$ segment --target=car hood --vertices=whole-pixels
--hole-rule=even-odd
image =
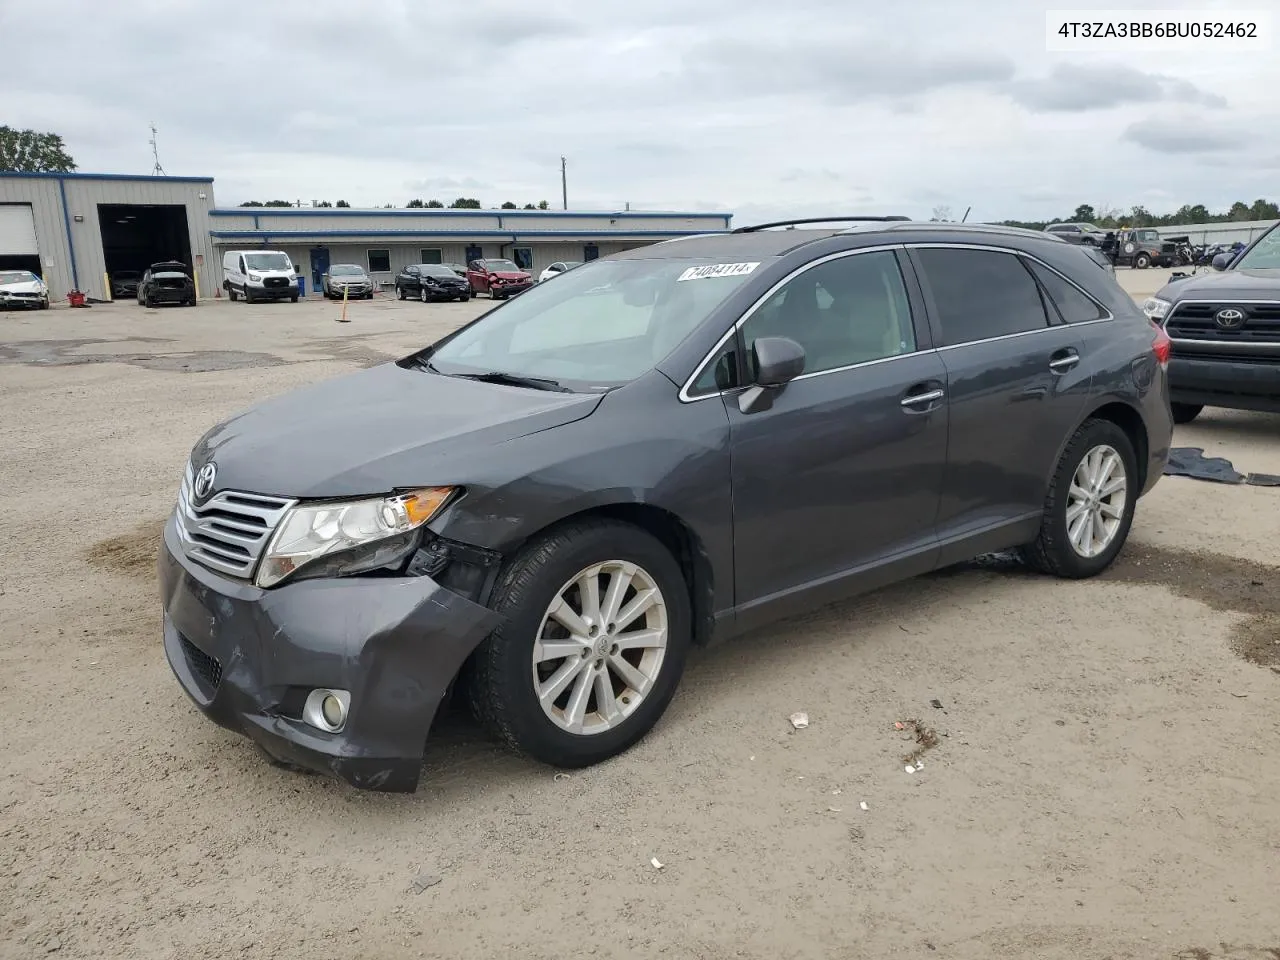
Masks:
[[[1218,300],[1253,299],[1280,300],[1280,269],[1250,269],[1221,271],[1200,274],[1168,283],[1156,293],[1156,297],[1173,302],[1188,299],[1211,299]]]
[[[190,459],[197,470],[209,460],[217,462],[215,488],[302,498],[318,498],[375,495],[406,487],[467,482],[468,453],[585,418],[598,406],[602,395],[548,392],[443,376],[387,363],[357,373],[318,383],[261,403],[212,428],[197,444]]]
[[[0,284],[0,290],[7,292],[18,293],[42,293],[44,289],[43,284],[39,281],[21,281],[23,282],[6,283]]]

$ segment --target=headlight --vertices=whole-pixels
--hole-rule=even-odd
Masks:
[[[247,278],[252,282],[261,282],[262,279],[260,275],[250,273]]]
[[[1151,297],[1144,302],[1142,308],[1145,314],[1149,319],[1159,321],[1164,319],[1167,315],[1171,306],[1171,302],[1155,297]]]
[[[442,509],[457,489],[450,487],[434,487],[383,498],[298,505],[286,514],[264,553],[255,581],[259,587],[267,588],[279,583],[301,568],[325,558],[334,560],[329,575],[349,574],[386,566],[405,556],[415,545],[418,530]]]

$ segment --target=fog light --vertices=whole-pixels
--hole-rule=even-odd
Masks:
[[[326,732],[333,733],[339,732],[345,726],[350,704],[350,695],[348,691],[329,689],[315,689],[308,695],[303,712],[303,721]]]

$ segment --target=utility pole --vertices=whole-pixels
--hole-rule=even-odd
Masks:
[[[154,164],[152,174],[154,176],[165,176],[165,173],[160,163],[158,155],[157,131],[153,121],[150,126],[151,134],[151,138],[149,142],[153,153]]]
[[[562,208],[567,211],[568,207],[567,202],[567,161],[565,157],[561,156],[562,194]]]

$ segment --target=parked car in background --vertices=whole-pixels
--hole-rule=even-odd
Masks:
[[[372,299],[374,294],[374,282],[363,266],[356,264],[333,264],[321,279],[323,296],[333,299],[341,299],[344,295],[349,299]]]
[[[551,264],[542,271],[538,278],[538,282],[543,282],[557,276],[561,275],[569,270],[581,265],[583,261],[558,261]]]
[[[616,253],[539,285],[409,356],[268,400],[213,427],[193,447],[159,553],[163,646],[179,685],[210,719],[249,736],[275,758],[379,790],[415,790],[432,721],[453,685],[493,734],[524,755],[561,767],[584,767],[628,750],[664,715],[691,648],[981,554],[1015,547],[1035,570],[1070,579],[1107,570],[1125,543],[1139,498],[1161,479],[1172,435],[1166,375],[1169,340],[1092,257],[1044,233],[973,225],[892,221],[821,230],[744,228]]]
[[[223,256],[224,286],[230,300],[234,301],[241,297],[247,302],[288,299],[295,303],[299,300],[300,290],[298,276],[288,255],[284,252],[258,249],[254,250],[226,251]]]
[[[1045,226],[1044,231],[1072,243],[1099,246],[1106,233],[1092,223],[1056,223]]]
[[[465,264],[454,262],[443,263],[442,265],[448,268],[460,276],[466,277],[467,273],[467,268]]]
[[[142,271],[132,270],[121,270],[111,274],[112,297],[116,299],[123,299],[136,298],[138,285],[142,275]]]
[[[1161,324],[1173,343],[1169,372],[1173,417],[1178,424],[1193,421],[1208,406],[1280,413],[1280,224],[1253,242],[1242,254],[1229,250],[1214,255],[1212,272],[1195,274],[1168,283],[1142,305],[1147,316]]]
[[[467,278],[472,295],[478,296],[481,292],[487,292],[492,299],[505,299],[527,290],[534,283],[531,274],[521,269],[510,259],[479,259],[471,262],[467,271]]]
[[[49,309],[50,301],[48,288],[43,279],[28,270],[0,270],[0,309]]]
[[[423,302],[455,300],[466,301],[471,298],[471,290],[466,279],[444,264],[414,264],[406,267],[395,279],[396,292],[399,299],[416,298]]]
[[[143,273],[137,288],[137,301],[141,306],[152,307],[163,303],[196,306],[196,292],[193,279],[185,263],[174,261],[154,263]]]

